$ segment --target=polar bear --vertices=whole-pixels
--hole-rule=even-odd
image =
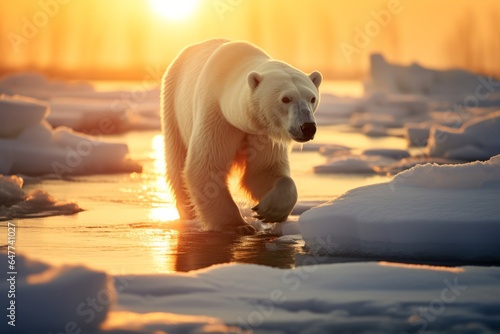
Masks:
[[[242,234],[253,234],[256,230],[244,220],[228,189],[228,177],[232,171],[240,171],[240,183],[250,199],[258,203],[253,209],[257,218],[265,222],[281,222],[286,220],[297,201],[297,191],[294,182],[290,177],[288,154],[292,140],[303,143],[313,139],[316,129],[314,114],[319,102],[319,86],[322,80],[321,74],[315,71],[308,75],[283,62],[274,60],[261,49],[247,42],[215,39],[192,45],[184,49],[169,66],[162,80],[161,112],[168,183],[173,191],[181,219],[200,219],[210,231],[232,231]]]

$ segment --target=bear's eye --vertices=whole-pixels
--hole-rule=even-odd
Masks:
[[[291,99],[288,97],[284,97],[280,100],[284,103],[287,104],[291,102]]]
[[[311,100],[311,104],[314,104],[316,102],[316,98],[314,97],[312,97]]]

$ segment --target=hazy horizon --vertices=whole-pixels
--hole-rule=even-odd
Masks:
[[[461,68],[496,76],[500,76],[500,41],[495,33],[500,25],[500,3],[495,0],[483,0],[480,7],[465,0],[430,1],[395,0],[343,1],[311,0],[306,5],[298,1],[230,0],[198,0],[191,14],[179,19],[166,18],[156,11],[151,1],[141,0],[121,1],[117,0],[99,1],[44,0],[36,1],[0,2],[0,74],[30,70],[70,79],[129,79],[140,80],[148,76],[159,76],[179,51],[189,44],[216,37],[251,41],[264,49],[272,56],[285,61],[305,71],[320,70],[327,79],[361,79],[367,74],[370,53],[381,53],[390,61],[402,64],[417,62],[422,65],[440,69]]]

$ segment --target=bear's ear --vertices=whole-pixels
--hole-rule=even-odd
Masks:
[[[316,71],[315,71],[310,74],[309,73],[309,77],[313,83],[316,87],[316,88],[320,88],[319,87],[322,81],[322,76],[320,72]]]
[[[261,75],[256,72],[252,72],[248,74],[247,80],[250,87],[253,92],[258,86],[262,80],[263,79]]]

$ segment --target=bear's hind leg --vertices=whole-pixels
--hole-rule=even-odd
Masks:
[[[165,152],[166,167],[167,181],[175,197],[176,206],[181,220],[192,220],[196,218],[195,212],[188,194],[186,188],[183,178],[183,173],[186,157],[186,149],[183,143],[178,141],[176,145],[171,145],[172,141],[167,141],[167,138],[165,138],[166,145]]]
[[[162,101],[161,105],[162,119],[162,131],[164,138],[164,146],[167,182],[175,198],[176,206],[181,220],[191,220],[195,219],[195,213],[192,206],[191,201],[187,192],[183,178],[183,174],[187,153],[187,149],[182,139],[175,117],[175,113],[172,101],[172,94],[168,84],[172,81],[167,74],[164,79],[162,90]]]

